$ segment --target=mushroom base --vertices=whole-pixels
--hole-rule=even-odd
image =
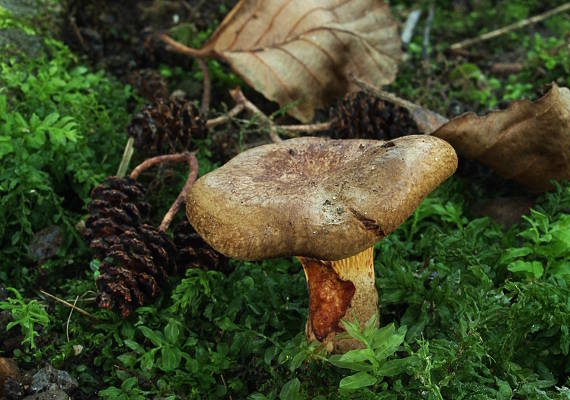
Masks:
[[[371,247],[351,257],[336,261],[323,261],[310,258],[298,257],[304,269],[307,280],[309,292],[309,315],[306,326],[306,336],[309,341],[318,340],[324,344],[328,352],[344,353],[350,350],[362,347],[361,343],[351,338],[338,338],[339,334],[345,331],[341,323],[342,318],[352,322],[356,317],[361,325],[368,321],[373,315],[378,313],[378,295],[376,290],[373,263],[373,248]]]

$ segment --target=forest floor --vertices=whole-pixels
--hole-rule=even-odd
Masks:
[[[384,347],[367,346],[368,362],[359,353],[341,360],[306,342],[304,333],[308,302],[305,276],[297,259],[274,259],[261,262],[221,261],[215,256],[170,276],[155,301],[134,310],[128,318],[98,307],[96,281],[101,263],[80,235],[93,188],[117,172],[127,138],[127,126],[144,105],[173,94],[186,101],[200,103],[204,76],[193,58],[166,50],[152,35],[162,31],[196,49],[204,43],[236,2],[215,0],[206,1],[0,0],[0,305],[0,399],[39,399],[41,393],[81,399],[203,399],[570,399],[570,273],[560,273],[569,268],[570,250],[559,245],[570,242],[570,185],[566,181],[539,196],[475,163],[460,159],[459,172],[430,194],[400,228],[375,245],[375,271],[380,307],[380,329],[366,329],[364,341],[380,337]],[[482,114],[522,98],[538,99],[550,83],[570,87],[570,16],[568,12],[453,52],[449,45],[539,14],[562,4],[555,1],[457,1],[443,2],[392,1],[389,8],[401,27],[414,8],[423,11],[394,82],[383,89],[451,118],[468,111]],[[271,141],[265,129],[251,120],[239,117],[210,130],[190,143],[199,160],[201,176],[245,149]],[[140,176],[151,208],[144,221],[156,227],[186,180],[186,169],[162,166]],[[235,104],[227,91],[237,86],[266,114],[279,113],[279,107],[251,89],[222,62],[211,60],[207,65],[212,81],[210,117],[222,115]],[[330,110],[317,110],[316,121],[327,121]],[[145,155],[136,151],[130,167],[144,161]],[[534,271],[512,268],[516,262],[534,266]],[[291,123],[291,117],[279,116],[278,123]],[[176,225],[184,219],[182,211],[175,219]]]

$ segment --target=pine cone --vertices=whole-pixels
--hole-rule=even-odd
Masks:
[[[144,224],[142,214],[146,214],[150,207],[143,199],[144,191],[141,185],[131,178],[109,177],[91,192],[92,201],[88,205],[89,215],[86,221],[85,238],[97,258],[105,261],[99,267],[100,274],[97,281],[99,307],[119,310],[123,318],[128,317],[134,308],[144,304],[158,295],[161,287],[167,286],[168,275],[176,271],[176,264],[175,260],[176,250],[174,245],[167,235],[151,226]]]
[[[117,237],[115,243],[109,247],[106,257],[111,258],[112,262],[103,262],[99,268],[100,275],[97,279],[97,286],[99,294],[97,300],[100,307],[110,309],[118,308],[123,318],[129,317],[134,309],[147,303],[159,295],[162,287],[167,286],[168,276],[176,271],[175,257],[176,253],[174,245],[165,233],[161,232],[149,225],[142,224],[135,230],[126,231]]]
[[[173,99],[158,99],[153,104],[145,106],[141,111],[134,116],[127,128],[128,135],[134,138],[134,145],[136,149],[150,156],[180,152],[190,150],[191,146],[191,139],[204,139],[207,134],[207,129],[198,109],[190,102]]]
[[[201,268],[206,270],[210,269],[224,272],[228,272],[229,259],[218,252],[205,242],[188,221],[184,220],[177,224],[174,230],[174,235],[173,239],[177,249],[177,264],[181,269],[196,268]]]
[[[418,129],[416,124],[410,115],[407,109],[382,100],[376,97],[362,91],[345,96],[342,101],[330,109],[330,117],[337,119],[331,130],[333,138],[362,138],[382,140],[388,140],[409,134],[417,133]]]
[[[85,223],[86,229],[84,235],[85,239],[93,250],[98,258],[105,258],[109,246],[115,243],[118,236],[124,232],[135,229],[142,223],[142,215],[148,213],[150,206],[143,201],[144,191],[141,185],[131,178],[108,177],[104,182],[93,189],[91,193],[92,200],[88,206],[89,215]]]

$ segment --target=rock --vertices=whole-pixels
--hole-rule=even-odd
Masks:
[[[56,254],[63,242],[63,231],[59,226],[51,225],[35,234],[31,242],[28,247],[30,255],[32,258],[40,263]]]
[[[78,382],[65,371],[58,370],[49,365],[48,365],[35,373],[32,378],[32,382],[29,391],[32,393],[37,393],[46,390],[51,390],[60,389],[64,391],[70,391],[78,387]]]
[[[47,391],[27,396],[21,400],[68,400],[72,398],[64,391],[60,389],[53,389]]]

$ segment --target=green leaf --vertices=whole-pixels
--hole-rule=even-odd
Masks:
[[[520,260],[512,263],[508,266],[508,270],[515,273],[519,272],[526,273],[533,275],[537,279],[541,277],[544,272],[544,268],[541,262],[535,261],[520,261]]]
[[[268,398],[264,395],[260,393],[252,393],[254,394],[250,394],[247,398],[247,400],[268,400]]]
[[[0,159],[1,159],[6,155],[11,153],[15,150],[11,142],[12,138],[5,136],[0,136]]]
[[[298,378],[294,378],[285,383],[282,388],[279,395],[279,400],[297,400],[301,397],[300,394],[300,382]]]
[[[414,355],[409,357],[389,360],[383,363],[381,367],[374,370],[375,375],[380,376],[392,377],[406,372],[410,370],[414,366],[418,364],[417,362],[418,360]]]
[[[132,354],[122,354],[117,357],[117,358],[125,367],[130,368],[134,367],[134,366],[136,362],[136,357]]]
[[[565,260],[561,260],[563,261],[554,262],[551,267],[550,272],[553,276],[563,278],[561,277],[570,276],[570,261]]]
[[[365,372],[360,372],[346,377],[341,380],[339,384],[339,388],[349,390],[353,390],[373,385],[377,382],[377,378],[374,377]]]
[[[162,346],[164,342],[164,338],[160,332],[154,331],[147,327],[143,326],[139,326],[138,329],[142,332],[144,336],[148,339],[156,346]]]
[[[364,361],[375,362],[375,353],[370,349],[366,348],[364,349],[358,349],[352,350],[340,356],[339,361],[347,365],[351,363],[359,363]]]
[[[178,368],[180,364],[181,359],[181,355],[179,350],[174,348],[171,346],[165,346],[161,348],[161,368],[165,371],[172,371]]]
[[[292,373],[293,372],[307,359],[308,355],[309,354],[305,351],[300,351],[292,358],[289,364],[289,369]]]
[[[367,345],[367,341],[366,337],[362,334],[358,321],[352,322],[351,322],[347,320],[342,320],[341,322],[343,326],[346,331],[351,337],[360,341],[364,344]]]
[[[372,346],[377,360],[381,360],[385,359],[396,352],[404,340],[406,332],[406,327],[400,327],[396,333],[396,331],[393,323],[376,331],[372,339]]]
[[[154,355],[155,351],[150,351],[142,355],[140,362],[141,364],[141,369],[144,371],[151,371],[154,366],[154,361],[155,357]]]
[[[170,320],[164,329],[164,335],[166,339],[169,343],[174,344],[176,343],[180,334],[180,328],[178,323],[174,320]]]
[[[355,371],[372,371],[373,367],[370,363],[366,362],[360,362],[360,363],[353,361],[346,362],[341,360],[342,355],[334,355],[329,357],[328,361],[333,365],[337,367],[342,368],[349,369]]]
[[[513,261],[518,258],[526,256],[532,253],[534,251],[529,247],[522,247],[518,248],[511,248],[507,250],[502,254],[500,259],[499,262],[501,264],[507,264]]]
[[[125,391],[129,391],[135,387],[138,383],[138,381],[137,377],[133,377],[135,376],[131,377],[122,382],[121,387],[122,390]]]

